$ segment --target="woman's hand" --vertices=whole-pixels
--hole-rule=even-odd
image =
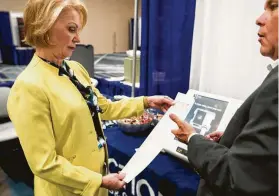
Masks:
[[[222,136],[224,132],[216,131],[214,132],[213,132],[205,136],[206,138],[213,141],[218,142]]]
[[[174,100],[167,96],[149,96],[151,97],[147,97],[146,99],[148,107],[152,108],[159,109],[164,112],[165,112],[174,104]]]
[[[125,176],[125,174],[123,173],[118,173],[120,174],[114,173],[110,173],[112,174],[109,174],[105,176],[103,176],[102,181],[101,187],[105,188],[109,190],[118,190],[122,189],[125,185],[126,184],[123,180]]]
[[[188,143],[189,136],[194,133],[196,133],[195,129],[189,124],[186,122],[179,119],[177,115],[173,114],[170,114],[170,118],[178,125],[178,129],[176,129],[172,130],[172,132],[180,141],[184,143]]]

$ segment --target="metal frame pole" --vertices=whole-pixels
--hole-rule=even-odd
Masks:
[[[134,23],[133,44],[133,58],[132,75],[132,90],[131,97],[135,97],[135,91],[136,75],[136,54],[138,43],[137,44],[138,40],[138,2],[139,4],[138,0],[135,0],[134,3],[135,3],[134,10]]]

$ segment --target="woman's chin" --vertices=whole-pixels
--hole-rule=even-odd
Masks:
[[[66,51],[68,52],[63,54],[64,55],[64,59],[65,58],[71,57],[73,52],[71,50],[70,52]]]

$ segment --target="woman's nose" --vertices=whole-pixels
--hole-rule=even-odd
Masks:
[[[80,43],[80,35],[77,33],[74,38],[73,41],[73,42],[78,43]]]

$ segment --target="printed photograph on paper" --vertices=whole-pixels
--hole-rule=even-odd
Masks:
[[[198,94],[194,94],[194,102],[190,110],[185,119],[185,120],[195,128],[196,132],[202,135],[206,135],[212,132],[217,130],[223,116],[228,105],[228,102],[226,101],[216,99],[199,95]]]

